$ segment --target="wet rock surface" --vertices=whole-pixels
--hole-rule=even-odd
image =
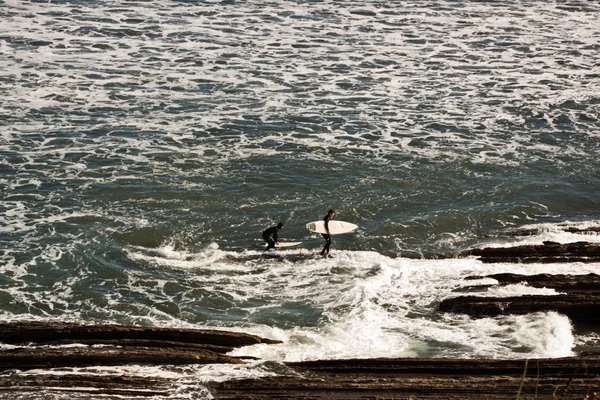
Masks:
[[[520,360],[421,359],[419,358],[321,361],[285,364],[296,374],[290,376],[223,382],[210,387],[216,399],[311,399],[315,400],[360,399],[488,399],[515,399],[520,386],[522,399],[592,399],[598,387],[599,365],[600,356],[558,359]],[[521,381],[524,374],[523,385]]]
[[[520,315],[536,312],[556,311],[569,317],[575,326],[596,327],[600,324],[600,314],[597,310],[600,299],[600,276],[596,274],[575,275],[551,274],[524,275],[512,274],[495,274],[482,277],[478,276],[466,278],[473,281],[472,289],[478,286],[477,279],[490,278],[497,280],[499,285],[514,284],[524,284],[532,287],[554,289],[557,294],[541,295],[529,295],[509,297],[490,297],[483,295],[468,295],[444,300],[439,304],[438,311],[465,314],[475,317],[492,317],[511,314]],[[539,262],[543,263],[566,262],[600,262],[600,245],[595,243],[581,242],[562,244],[551,242],[545,242],[540,245],[527,245],[504,248],[492,248],[476,249],[463,253],[463,255],[479,257],[483,262],[524,263]],[[481,287],[490,285],[481,283]]]
[[[522,388],[522,398],[549,399],[591,399],[600,382],[600,355],[589,354],[581,357],[533,360],[447,359],[410,358],[396,359],[334,360],[279,364],[277,377],[207,383],[206,395],[215,399],[373,399],[513,399],[521,385],[521,378],[525,372]],[[70,324],[0,324],[0,335],[10,343],[0,353],[0,395],[16,394],[25,398],[39,389],[50,390],[54,393],[66,393],[73,398],[89,399],[99,396],[106,399],[174,398],[170,378],[94,374],[93,369],[83,373],[74,373],[67,367],[90,366],[102,367],[127,364],[158,365],[220,363],[241,363],[245,361],[211,350],[201,349],[197,346],[218,344],[222,350],[244,343],[263,343],[275,345],[279,342],[241,333],[111,326],[81,326]],[[54,346],[58,343],[75,343],[78,339],[97,344],[110,341],[102,346]],[[118,339],[119,335],[130,337],[135,333],[142,338]],[[26,373],[29,368],[36,368],[35,373]],[[185,346],[193,341],[193,347]],[[153,347],[145,346],[150,341]]]
[[[170,394],[170,380],[162,378],[153,378],[129,376],[104,376],[89,374],[37,374],[25,375],[13,370],[0,374],[0,399],[13,394],[17,394],[23,399],[36,398],[35,393],[43,388],[52,388],[53,392],[57,394],[61,392],[72,394],[72,399],[87,399],[100,398],[105,399],[148,398],[167,398]]]
[[[597,311],[600,300],[600,295],[575,295],[539,296],[526,295],[513,297],[489,297],[469,296],[459,297],[442,301],[438,308],[440,312],[446,312],[466,314],[473,317],[493,317],[512,314],[517,315],[522,315],[530,313],[554,311],[568,316],[575,325],[580,324],[588,326],[600,326],[600,315]]]
[[[544,242],[538,245],[525,245],[509,247],[474,249],[463,252],[460,256],[475,256],[485,263],[497,263],[501,262],[510,263],[548,263],[571,262],[581,262],[585,263],[600,262],[600,244],[587,242],[579,242],[563,244],[554,242]]]
[[[485,277],[477,276],[468,277],[467,280],[478,280],[484,278],[489,278],[497,280],[500,285],[515,284],[523,283],[536,288],[547,288],[554,289],[558,292],[567,292],[571,294],[587,294],[600,293],[600,275],[591,273],[579,275],[551,274],[544,274],[526,275],[506,273],[486,275]]]
[[[69,373],[73,368],[90,367],[109,367],[130,365],[153,366],[163,366],[221,364],[244,364],[243,359],[226,355],[230,351],[239,347],[257,344],[277,344],[281,342],[247,334],[224,331],[163,328],[110,325],[83,325],[64,323],[32,323],[20,323],[0,324],[0,341],[4,345],[0,352],[0,399],[5,394],[19,393],[24,398],[34,398],[36,388],[51,388],[52,392],[74,393],[74,398],[133,398],[158,396],[166,398],[171,395],[169,379],[134,376],[112,375],[107,376],[103,373]],[[33,369],[38,370],[30,375],[26,372]],[[39,372],[47,370],[47,374]]]
[[[262,343],[271,344],[281,343],[281,342],[263,338],[254,335],[216,330],[203,330],[111,325],[83,325],[66,323],[54,324],[46,323],[31,322],[25,323],[0,324],[0,342],[11,344],[35,343],[46,344],[82,343],[91,344],[110,344],[128,346],[147,346],[152,345],[164,347],[166,342],[173,346],[191,347],[196,346],[223,353],[229,352],[234,348]]]
[[[225,355],[234,348],[256,344],[276,344],[281,342],[271,340],[248,334],[211,330],[195,330],[109,325],[44,324],[42,323],[26,323],[0,324],[0,343],[25,346],[0,350],[0,370],[42,368],[101,366],[113,366],[131,364],[168,364],[172,365],[185,364],[210,364],[219,363],[242,364],[243,360]],[[66,344],[81,344],[82,346],[54,347]],[[104,345],[99,347],[92,345]]]

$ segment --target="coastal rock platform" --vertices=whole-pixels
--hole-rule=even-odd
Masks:
[[[523,399],[595,399],[595,393],[600,387],[600,355],[588,354],[570,358],[522,360],[405,358],[394,359],[331,360],[280,364],[278,376],[220,382],[206,383],[206,389],[213,399],[338,399],[513,399],[520,389]],[[51,388],[53,393],[63,393],[72,398],[94,398],[98,396],[111,399],[173,398],[171,380],[165,377],[107,376],[91,372],[75,373],[70,368],[86,366],[100,367],[131,364],[144,365],[169,365],[223,363],[241,364],[249,361],[223,354],[226,349],[258,343],[277,345],[277,341],[235,332],[97,325],[15,323],[0,325],[0,337],[4,344],[0,354],[0,395],[26,396],[33,391]],[[27,373],[34,368],[36,373]]]
[[[247,400],[270,399],[290,400],[295,399],[318,400],[369,399],[458,400],[485,399],[490,400],[515,399],[520,390],[520,399],[597,399],[595,392],[600,388],[600,355],[558,359],[518,360],[500,360],[480,359],[476,360],[416,358],[318,361],[286,364],[295,375],[291,376],[223,382],[212,386],[211,390],[216,399],[243,399]]]

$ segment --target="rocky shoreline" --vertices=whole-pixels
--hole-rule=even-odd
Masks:
[[[573,357],[556,359],[514,360],[479,359],[475,360],[414,358],[390,359],[332,360],[280,364],[278,368],[278,376],[207,383],[208,396],[217,399],[380,399],[514,399],[520,389],[521,399],[597,399],[595,392],[600,390],[600,353],[589,352]],[[104,325],[23,322],[0,324],[0,396],[10,394],[21,398],[37,388],[51,388],[54,393],[72,394],[72,398],[92,398],[100,395],[104,398],[173,398],[172,381],[167,377],[112,376],[90,373],[73,373],[69,368],[133,365],[191,365],[225,364],[240,365],[252,360],[227,355],[234,349],[255,344],[277,345],[281,342],[239,332]],[[524,282],[528,285],[555,289],[559,294],[546,296],[526,296],[503,298],[462,295],[442,301],[438,308],[438,312],[465,313],[475,318],[553,310],[569,317],[576,328],[596,329],[600,322],[600,315],[597,311],[600,297],[600,276],[595,274],[577,276],[544,274],[529,276],[510,274],[468,277],[475,289],[485,289],[491,277],[500,285]],[[474,249],[462,255],[480,257],[485,262],[551,262],[555,259],[565,262],[588,262],[600,256],[600,246],[585,241],[563,245],[547,242],[541,245],[523,246],[504,249]],[[49,373],[57,369],[66,369],[62,374]],[[27,374],[30,369],[36,369],[36,374]]]
[[[513,399],[520,386],[523,398],[548,399],[593,399],[600,383],[600,355],[588,354],[570,358],[523,360],[402,358],[393,359],[330,360],[281,364],[277,377],[207,383],[211,397],[217,399],[319,399]],[[163,377],[111,376],[89,373],[73,373],[51,374],[50,370],[89,366],[99,367],[134,364],[145,365],[242,364],[248,360],[228,356],[223,353],[235,347],[262,343],[276,345],[280,342],[236,332],[131,327],[126,326],[24,323],[0,324],[0,337],[3,343],[16,347],[0,350],[0,394],[26,394],[37,388],[72,394],[76,398],[93,398],[100,395],[104,398],[172,398],[172,380]],[[58,344],[86,343],[75,347],[54,347]],[[31,369],[38,369],[36,374],[25,373]]]

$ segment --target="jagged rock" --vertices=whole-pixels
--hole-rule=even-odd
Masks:
[[[476,256],[480,258],[482,262],[488,263],[507,262],[532,263],[578,262],[600,262],[600,244],[596,243],[582,242],[563,244],[552,242],[545,242],[541,245],[525,245],[510,247],[475,249],[469,250],[460,254],[463,256]]]

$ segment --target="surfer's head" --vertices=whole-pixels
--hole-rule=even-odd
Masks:
[[[328,211],[329,216],[330,215],[334,215],[335,214],[335,210],[331,209]]]
[[[282,222],[279,222],[277,226],[278,229],[283,229],[284,225]]]

